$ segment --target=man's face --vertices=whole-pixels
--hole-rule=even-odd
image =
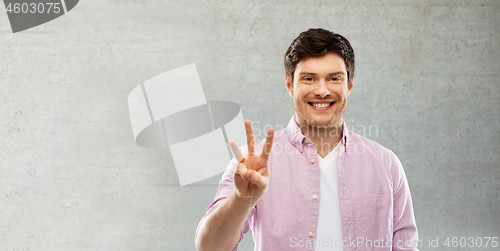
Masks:
[[[342,116],[347,106],[348,101],[348,97],[353,87],[352,83],[348,88],[348,81],[346,68],[343,58],[334,53],[328,53],[322,57],[310,58],[300,61],[296,66],[292,85],[288,76],[286,79],[286,86],[293,99],[293,104],[297,114],[297,122],[299,126],[328,127],[342,125]]]

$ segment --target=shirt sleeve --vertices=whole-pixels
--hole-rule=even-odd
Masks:
[[[393,168],[392,167],[393,183],[393,206],[393,241],[392,243],[395,251],[404,250],[418,251],[417,245],[418,243],[418,234],[415,220],[410,191],[406,176],[400,160],[394,155]]]
[[[224,173],[220,182],[219,181],[219,186],[218,191],[215,197],[213,202],[208,206],[205,216],[209,213],[217,208],[232,192],[234,188],[234,184],[233,177],[237,164],[238,164],[234,157],[229,163]],[[256,208],[254,207],[249,214],[243,224],[238,242],[232,250],[237,250],[239,244],[243,238],[244,234],[250,230],[251,222],[256,211]],[[201,220],[196,231],[196,237]],[[245,154],[243,155],[248,156],[243,150],[247,149],[241,149]]]

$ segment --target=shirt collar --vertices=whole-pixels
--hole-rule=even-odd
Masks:
[[[296,147],[301,153],[302,151],[303,147],[299,147],[299,145],[303,145],[305,140],[307,139],[308,141],[308,138],[304,136],[302,132],[296,122],[296,118],[297,114],[294,114],[290,120],[288,125],[286,129],[289,139],[290,143]],[[345,120],[343,120],[342,123],[342,129],[343,135],[340,144],[344,145],[344,149],[348,148],[347,147],[347,143],[349,142],[349,132],[346,125]]]

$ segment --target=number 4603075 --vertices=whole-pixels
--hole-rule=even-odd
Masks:
[[[6,11],[9,13],[14,13],[18,14],[21,13],[25,14],[29,13],[33,14],[38,13],[60,13],[61,11],[61,3],[9,3],[7,6]]]
[[[444,245],[448,247],[459,247],[457,246],[464,247],[497,247],[498,245],[497,237],[476,237],[478,238],[470,237],[466,238],[466,237],[457,238],[459,237],[453,237],[451,238],[449,237],[445,239]]]

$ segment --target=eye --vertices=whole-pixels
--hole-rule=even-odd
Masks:
[[[314,83],[315,81],[314,77],[309,77],[311,76],[307,77],[309,76],[305,76],[302,78],[302,82],[310,84]]]
[[[332,79],[331,77],[331,81],[337,82],[335,81],[341,81],[341,78],[337,77],[333,77]]]

